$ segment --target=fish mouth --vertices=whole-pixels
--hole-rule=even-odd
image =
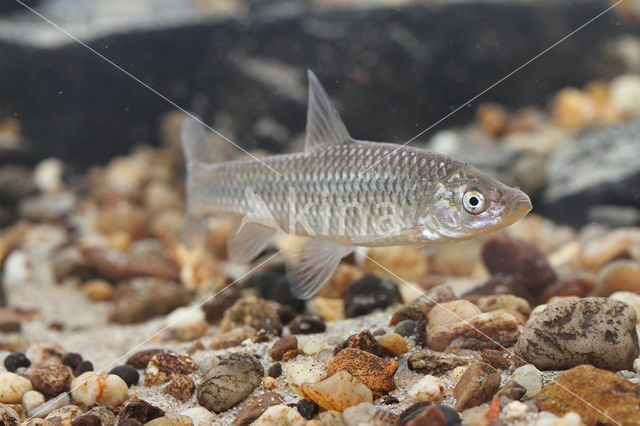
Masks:
[[[520,191],[512,196],[508,201],[507,206],[508,212],[513,215],[519,217],[523,216],[532,210],[532,204],[529,197],[525,193]]]

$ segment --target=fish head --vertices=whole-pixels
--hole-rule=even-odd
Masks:
[[[468,165],[462,165],[442,179],[426,194],[422,211],[417,220],[423,242],[463,240],[490,233],[510,225],[527,214],[533,208],[528,196],[518,188],[507,186],[489,175]]]

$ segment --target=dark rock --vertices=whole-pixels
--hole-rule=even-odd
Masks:
[[[490,400],[498,390],[500,385],[501,379],[500,375],[495,368],[483,362],[477,362],[468,366],[453,390],[453,394],[456,399],[455,410],[460,411],[474,407]]]
[[[275,308],[281,323],[284,325],[288,325],[298,314],[294,309],[286,305],[278,304]]]
[[[4,365],[8,372],[15,372],[19,368],[24,367],[28,367],[31,365],[31,361],[26,357],[24,353],[12,353],[7,356],[4,361]]]
[[[258,291],[259,296],[264,299],[275,301],[283,305],[289,306],[298,312],[302,312],[305,307],[305,301],[297,298],[291,294],[289,284],[284,269],[280,273],[272,272],[265,272],[256,274],[250,279],[248,284],[255,287]]]
[[[31,374],[30,379],[34,389],[50,397],[56,396],[63,392],[68,391],[72,379],[70,369],[66,366],[51,364],[35,369]]]
[[[108,406],[102,406],[98,405],[90,409],[86,414],[90,414],[95,416],[99,418],[101,422],[101,424],[105,426],[115,424],[116,416],[112,408]]]
[[[509,380],[505,385],[498,393],[499,396],[504,396],[512,400],[520,400],[526,393],[526,388],[525,388],[514,380]]]
[[[369,274],[351,283],[347,288],[344,310],[346,318],[351,318],[370,313],[378,309],[383,309],[395,303],[402,303],[402,299],[397,285],[374,275]]]
[[[94,369],[93,364],[89,361],[82,361],[74,370],[74,376],[77,377],[82,374],[89,371],[93,371]]]
[[[141,322],[158,315],[164,315],[179,307],[186,305],[193,299],[193,294],[183,286],[177,283],[154,278],[138,278],[117,286],[114,295],[114,310],[109,321],[125,324]]]
[[[126,364],[134,368],[139,369],[145,369],[151,359],[154,355],[167,352],[162,349],[149,349],[137,352],[129,357],[126,362]]]
[[[417,318],[416,325],[416,330],[414,339],[416,346],[427,346],[427,335],[428,319],[427,315],[422,314]]]
[[[93,414],[86,413],[79,416],[75,418],[71,421],[71,426],[102,426],[102,422],[100,418]]]
[[[120,422],[124,419],[129,419],[136,420],[142,423],[145,423],[156,418],[164,416],[165,415],[165,411],[143,400],[137,399],[128,403],[122,410],[120,414]]]
[[[268,370],[268,376],[275,378],[279,378],[282,373],[282,368],[281,363],[277,362],[272,364],[271,364]]]
[[[278,341],[277,340],[269,351],[269,356],[275,361],[281,361],[284,354],[289,351],[298,349],[298,342],[297,337],[293,335],[289,335],[281,338]]]
[[[542,312],[528,321],[516,345],[516,353],[526,361],[533,364],[540,369],[564,369],[583,364],[590,364],[600,368],[616,371],[632,368],[633,361],[639,355],[638,338],[635,326],[636,322],[636,313],[630,306],[622,302],[611,299],[590,297],[576,300],[562,300],[551,304]]]
[[[445,426],[454,426],[461,425],[462,421],[460,416],[458,412],[453,408],[443,404],[436,404],[438,408],[442,411],[445,416],[446,421]]]
[[[245,398],[260,384],[264,374],[263,368],[259,360],[253,356],[236,353],[221,359],[217,365],[205,374],[197,389],[197,396],[199,404],[208,409],[219,413],[232,407]]]
[[[556,274],[548,263],[544,255],[532,244],[520,239],[508,236],[507,234],[499,234],[485,239],[482,250],[482,257],[485,265],[492,275],[499,274],[513,275],[519,277],[525,286],[531,288],[538,288],[546,286],[554,282],[556,278]]]
[[[234,426],[248,426],[264,413],[269,407],[280,404],[284,402],[283,398],[276,392],[266,392],[253,398],[245,404],[235,417]]]
[[[446,423],[446,418],[444,414],[437,405],[433,404],[420,410],[409,420],[404,423],[407,426],[444,426]]]
[[[138,371],[134,368],[130,366],[126,365],[117,366],[110,371],[109,374],[114,374],[118,376],[124,380],[128,387],[138,384],[140,376]]]
[[[172,376],[171,382],[163,389],[163,392],[172,396],[181,401],[186,402],[192,397],[196,390],[196,386],[193,380],[187,375],[180,374],[176,374]]]
[[[408,337],[412,336],[415,332],[416,328],[416,321],[412,320],[404,320],[397,324],[394,329],[394,332],[404,337]]]
[[[408,320],[417,321],[421,315],[427,316],[430,311],[436,304],[454,300],[456,298],[450,286],[446,285],[440,285],[430,289],[424,295],[407,305],[402,307],[395,312],[392,317],[389,324],[392,326],[398,324],[403,321]]]
[[[210,324],[216,324],[222,320],[225,310],[233,305],[241,296],[241,292],[236,286],[229,286],[217,296],[208,301],[201,307],[205,314],[206,321]]]
[[[384,358],[384,353],[382,349],[375,338],[369,330],[364,330],[356,335],[352,335],[334,348],[333,354],[335,355],[342,350],[346,348],[351,348],[363,350],[379,357]]]
[[[325,331],[326,327],[324,320],[318,315],[309,313],[307,314],[302,314],[296,317],[289,325],[289,329],[291,333],[296,334],[309,334],[320,333]]]
[[[472,361],[465,359],[453,356],[438,355],[430,351],[423,351],[412,353],[407,359],[408,368],[423,374],[429,374],[437,376],[441,375],[457,367],[467,365]]]
[[[501,274],[495,274],[484,283],[464,294],[464,295],[461,297],[474,303],[478,301],[481,297],[488,295],[492,295],[511,294],[523,298],[532,304],[536,301],[527,287],[523,283],[522,279],[516,276]]]
[[[301,416],[306,419],[310,420],[317,414],[319,410],[319,406],[313,401],[309,399],[302,399],[296,403],[296,407]]]
[[[61,361],[63,365],[69,366],[70,368],[74,369],[83,361],[83,357],[80,354],[76,353],[67,353],[63,356]]]
[[[434,404],[431,402],[420,401],[413,404],[404,410],[400,415],[400,425],[406,425],[407,422],[412,419],[420,413],[427,407]]]
[[[590,206],[601,205],[638,206],[638,195],[628,188],[637,188],[640,184],[640,162],[628,160],[640,156],[640,145],[637,140],[637,135],[640,130],[640,119],[624,123],[596,129],[576,136],[573,140],[564,142],[552,154],[547,163],[550,181],[543,197],[543,211],[557,221],[571,224],[575,226],[582,226],[586,221]]]

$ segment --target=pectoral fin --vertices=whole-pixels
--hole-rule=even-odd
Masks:
[[[235,263],[248,263],[260,254],[268,245],[276,234],[274,231],[260,225],[253,223],[241,224],[230,236],[227,245],[227,250],[230,260]]]
[[[291,262],[287,264],[287,274],[292,294],[299,299],[308,299],[314,296],[330,278],[336,269],[341,259],[353,251],[353,247],[346,246],[334,243],[330,241],[318,239],[309,239],[305,245],[302,251],[295,262]]]

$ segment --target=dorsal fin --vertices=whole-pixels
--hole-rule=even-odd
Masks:
[[[305,152],[310,152],[330,146],[340,145],[351,140],[346,128],[338,113],[333,106],[327,94],[319,81],[313,72],[308,69],[309,89],[309,93],[306,130]]]

